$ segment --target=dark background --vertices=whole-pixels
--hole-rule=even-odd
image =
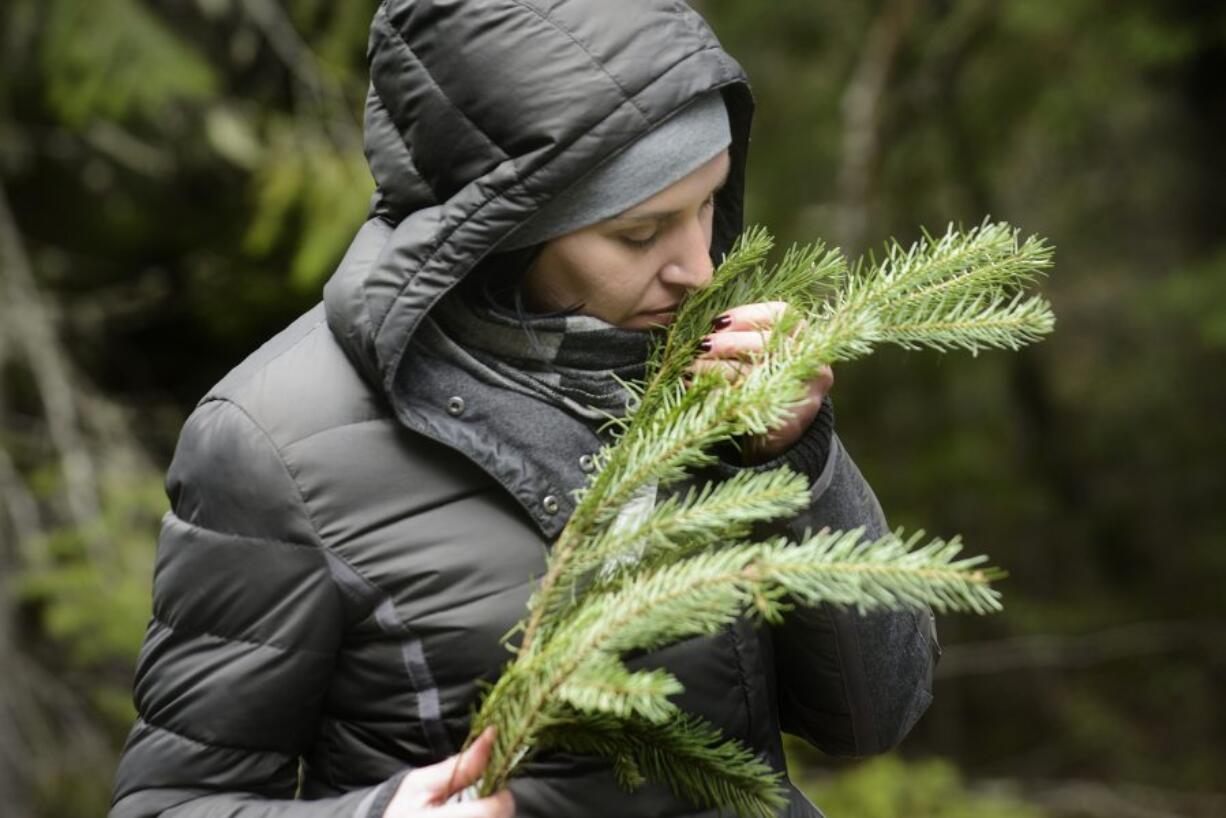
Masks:
[[[1042,287],[1060,319],[1051,339],[1019,354],[883,353],[837,370],[837,427],[897,525],[962,536],[1008,571],[1003,615],[940,620],[944,650],[933,707],[897,754],[841,764],[794,745],[795,772],[833,818],[1226,816],[1226,653],[1224,641],[1226,383],[1226,4],[1188,0],[879,0],[872,2],[710,0],[695,3],[753,79],[759,104],[750,161],[749,220],[770,226],[780,244],[825,238],[853,254],[992,215],[1055,244],[1057,265]],[[312,304],[362,218],[372,186],[361,152],[359,108],[365,91],[364,47],[374,0],[6,0],[0,11],[0,798],[6,816],[102,815],[117,752],[131,720],[130,673],[146,620],[155,531],[166,502],[160,484],[182,420],[203,391],[268,336]]]

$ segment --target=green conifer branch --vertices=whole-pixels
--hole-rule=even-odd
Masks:
[[[654,723],[663,723],[674,717],[679,711],[667,697],[683,692],[683,687],[673,675],[662,670],[631,672],[613,655],[597,654],[559,688],[558,695],[560,701],[582,713],[605,714],[624,719],[635,717]]]
[[[755,612],[770,622],[780,622],[793,597],[811,606],[823,602],[869,610],[928,605],[939,610],[998,610],[998,595],[988,585],[994,574],[976,567],[982,558],[954,561],[961,548],[957,541],[936,540],[916,549],[917,536],[905,541],[895,533],[876,540],[862,540],[862,530],[847,532],[822,531],[797,544],[785,540],[728,547],[682,559],[632,579],[610,592],[591,591],[544,650],[523,666],[523,673],[534,680],[525,710],[507,725],[499,723],[500,735],[509,728],[509,746],[522,749],[535,743],[535,737],[554,720],[561,693],[577,677],[590,687],[603,674],[609,690],[626,687],[624,667],[609,660],[626,652],[651,650],[695,636],[716,634],[740,617]],[[510,757],[502,756],[494,775],[509,773]]]
[[[560,580],[575,571],[572,552],[596,533],[599,526],[608,524],[642,486],[653,481],[663,487],[685,478],[690,470],[714,462],[710,447],[737,434],[759,433],[786,420],[788,410],[803,392],[803,379],[812,376],[816,356],[775,355],[754,370],[737,389],[729,389],[718,375],[700,376],[688,390],[679,382],[669,385],[673,393],[660,403],[668,414],[668,423],[641,422],[629,428],[615,447],[600,454],[602,468],[590,486],[582,492],[570,521],[555,545],[548,570],[530,604],[530,615],[519,651],[529,654],[536,649],[535,641],[546,611],[556,609],[558,594],[565,594],[573,585]]]
[[[879,264],[861,262],[843,291],[850,296],[860,296],[866,293],[888,305],[901,300],[930,300],[952,297],[959,298],[968,292],[981,293],[1003,289],[1018,289],[1030,283],[1051,264],[1051,250],[1042,239],[1034,236],[1019,244],[1019,231],[1004,223],[992,223],[986,220],[980,226],[964,232],[949,226],[945,234],[938,238],[925,231],[923,239],[905,247],[894,241],[887,245],[885,259]]]
[[[639,720],[618,720],[607,718],[587,718],[576,714],[566,727],[551,728],[541,733],[541,747],[615,758],[615,772],[620,763],[624,784],[632,791],[646,779],[663,781],[678,795],[704,807],[730,808],[739,815],[755,818],[772,818],[787,803],[779,786],[782,776],[735,741],[723,739],[717,728],[694,716],[682,715],[667,727]]]
[[[822,601],[864,610],[928,606],[941,610],[972,610],[980,613],[998,609],[997,593],[988,585],[994,574],[977,567],[983,559],[954,560],[961,548],[959,541],[936,539],[921,548],[914,548],[917,539],[904,540],[895,532],[876,540],[864,540],[862,529],[845,532],[819,531],[798,544],[780,540],[727,547],[681,559],[630,580],[610,592],[589,591],[582,605],[569,617],[567,632],[557,634],[554,649],[571,664],[581,664],[588,652],[597,651],[613,654],[654,649],[694,636],[715,634],[753,607],[771,621],[784,611],[782,599],[787,593],[813,605]]]
[[[606,581],[621,567],[650,560],[663,552],[673,557],[686,556],[688,548],[703,547],[712,542],[735,540],[747,536],[755,524],[798,513],[806,507],[811,500],[807,478],[785,467],[765,472],[743,471],[720,483],[707,483],[700,487],[691,487],[685,496],[674,496],[655,506],[647,516],[635,524],[611,529],[595,541],[585,555],[598,565]]]
[[[1037,296],[1026,298],[1019,294],[1006,302],[1003,297],[968,297],[956,304],[921,305],[921,309],[899,310],[887,315],[877,331],[880,338],[910,349],[926,347],[944,351],[960,348],[975,354],[982,348],[1005,348],[1014,350],[1038,340],[1054,328],[1049,302]]]
[[[631,572],[649,569],[662,558],[676,558],[719,541],[734,541],[747,536],[755,523],[768,521],[800,512],[810,501],[808,479],[785,468],[763,472],[743,471],[724,481],[691,488],[684,496],[673,496],[654,506],[645,517],[625,525],[615,524],[596,535],[575,557],[575,562],[560,580],[557,590],[544,604],[549,606],[543,615],[556,620],[576,603],[583,589],[594,583],[600,588],[608,588]]]
[[[773,240],[761,227],[745,231],[708,286],[685,300],[669,333],[653,349],[644,383],[628,384],[634,404],[625,417],[612,419],[616,443],[596,454],[598,469],[576,496],[576,508],[551,552],[546,571],[532,597],[516,657],[486,695],[471,735],[493,723],[499,728],[493,755],[479,789],[487,794],[502,786],[520,762],[540,748],[557,747],[607,756],[620,783],[631,788],[646,779],[662,780],[697,803],[728,807],[743,815],[769,815],[782,802],[776,774],[735,741],[722,741],[717,730],[677,710],[669,698],[681,690],[676,678],[662,671],[629,672],[619,657],[627,652],[650,650],[693,636],[716,633],[741,616],[754,615],[778,623],[793,605],[831,604],[867,610],[928,606],[939,611],[998,611],[999,595],[989,584],[1002,574],[982,567],[983,557],[961,558],[958,537],[919,544],[923,533],[866,539],[862,531],[809,533],[800,541],[746,542],[755,524],[792,515],[809,503],[807,480],[786,470],[742,473],[717,485],[705,485],[649,506],[657,492],[713,461],[712,445],[778,426],[805,396],[807,383],[826,364],[863,357],[881,343],[937,349],[1019,348],[1053,330],[1050,304],[1022,291],[1051,264],[1051,250],[1038,238],[1019,242],[1016,229],[987,221],[970,231],[925,237],[908,247],[888,244],[883,260],[848,266],[840,254],[819,244],[790,248],[776,266],[765,265]],[[713,318],[733,305],[784,300],[791,308],[765,336],[764,350],[733,384],[710,372],[681,380]]]

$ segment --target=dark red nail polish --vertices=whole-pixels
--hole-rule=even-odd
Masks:
[[[732,320],[730,316],[726,314],[723,314],[714,319],[712,323],[713,328],[717,331],[726,328],[731,324]]]
[[[704,353],[710,352],[712,348],[712,342],[708,339],[704,339],[699,343],[697,348],[699,352]]]

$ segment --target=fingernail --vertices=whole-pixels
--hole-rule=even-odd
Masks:
[[[712,342],[708,339],[704,339],[698,344],[697,348],[699,352],[704,353],[710,352],[712,348]]]
[[[713,320],[712,325],[714,330],[718,331],[727,327],[731,324],[732,320],[730,316],[726,314],[722,314]]]

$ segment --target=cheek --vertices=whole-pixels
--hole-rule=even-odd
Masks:
[[[644,298],[651,285],[658,260],[651,251],[641,252],[624,245],[614,237],[590,235],[564,238],[540,259],[540,266],[526,281],[531,290],[539,294],[550,309],[564,309],[583,303],[580,312],[598,317],[613,324],[620,324],[645,306]]]
[[[560,253],[541,269],[532,283],[548,296],[556,308],[568,308],[580,302],[584,304],[583,312],[606,317],[605,313],[616,308],[620,288],[617,283],[623,279],[627,261],[616,247],[610,247],[606,242],[588,242],[582,247],[566,248],[568,252]]]
[[[638,269],[642,263],[625,254],[610,254],[605,263],[595,274],[589,283],[591,296],[589,303],[591,313],[616,325],[640,309],[641,294],[643,289]]]
[[[650,254],[637,252],[623,246],[615,240],[609,240],[591,248],[580,265],[575,265],[573,280],[582,286],[591,297],[611,306],[633,302],[642,288],[643,280],[650,277],[643,272],[650,267]]]

